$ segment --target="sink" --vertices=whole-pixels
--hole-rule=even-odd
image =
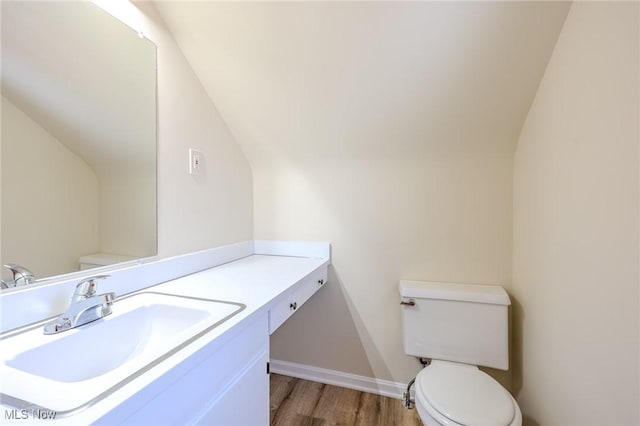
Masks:
[[[188,297],[152,292],[143,292],[115,300],[112,314],[102,319],[63,333],[52,335],[43,335],[41,323],[0,337],[2,347],[0,377],[2,403],[20,408],[33,405],[57,412],[59,416],[85,408],[105,397],[229,319],[244,309],[244,305],[230,302]]]
[[[132,359],[162,350],[167,341],[167,337],[175,335],[207,318],[210,314],[203,309],[195,309],[156,303],[152,303],[137,308],[93,325],[86,325],[86,331],[79,331],[72,335],[46,343],[21,353],[6,362],[7,366],[38,376],[57,381],[70,383],[90,379],[109,372]],[[222,305],[227,309],[232,307],[228,305]],[[63,368],[60,367],[63,359]]]

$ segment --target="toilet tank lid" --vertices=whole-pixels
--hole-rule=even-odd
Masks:
[[[406,298],[427,299],[433,299],[470,302],[503,305],[510,305],[510,299],[503,287],[495,285],[467,284],[443,282],[415,281],[401,280],[399,283],[399,289],[401,296]]]

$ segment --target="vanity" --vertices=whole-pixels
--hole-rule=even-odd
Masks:
[[[99,291],[116,291],[117,297],[112,306],[113,314],[75,329],[52,335],[42,334],[43,316],[32,322],[29,317],[40,315],[37,308],[22,317],[25,326],[7,329],[6,324],[16,304],[40,297],[56,300],[62,294],[72,295],[74,282],[53,284],[1,294],[2,316],[0,391],[2,395],[2,424],[48,423],[65,424],[126,424],[137,425],[182,424],[267,425],[269,421],[269,336],[327,283],[327,272],[330,261],[329,243],[294,243],[250,241],[196,253],[110,271],[111,278],[99,282]],[[59,314],[65,307],[56,306],[50,313]],[[132,278],[137,278],[138,285],[132,285]]]

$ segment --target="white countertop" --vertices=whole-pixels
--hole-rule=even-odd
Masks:
[[[254,255],[213,268],[154,286],[153,290],[159,292],[189,296],[231,301],[247,305],[246,311],[251,311],[260,308],[318,268],[328,263],[328,259],[297,257],[258,255]]]
[[[53,420],[54,424],[89,424],[95,421],[197,351],[207,345],[222,345],[248,324],[255,318],[266,313],[277,298],[317,269],[329,264],[329,259],[270,255],[252,255],[247,257],[144,289],[171,294],[234,302],[246,305],[245,309],[213,330],[102,400],[78,414],[69,417]],[[3,424],[52,424],[51,420],[35,421],[31,419],[25,420],[7,420],[4,411],[11,408],[2,406],[3,412],[0,418]]]

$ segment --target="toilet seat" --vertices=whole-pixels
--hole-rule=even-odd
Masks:
[[[505,426],[519,423],[513,421],[520,417],[520,412],[515,402],[509,393],[495,380],[475,366],[443,361],[433,361],[431,365],[422,370],[416,378],[416,404],[429,413],[433,419],[444,425]]]

